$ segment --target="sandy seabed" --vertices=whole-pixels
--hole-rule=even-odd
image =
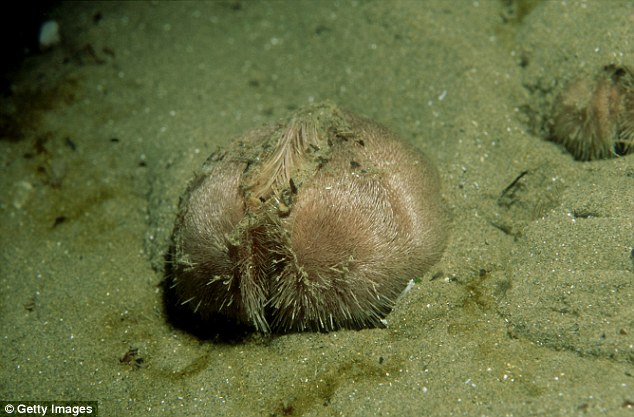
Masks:
[[[541,122],[561,85],[608,65],[634,65],[634,6],[628,1],[288,1],[268,2],[64,2],[51,13],[61,26],[62,45],[27,58],[12,78],[11,93],[2,97],[0,204],[0,400],[97,400],[101,416],[267,416],[634,415],[634,155],[590,162],[575,161],[563,148],[545,140]],[[294,109],[323,99],[378,121],[423,150],[438,165],[452,222],[451,238],[443,259],[397,305],[384,329],[262,337],[254,334],[237,344],[204,340],[168,322],[162,297],[163,261],[179,197],[191,176],[211,152],[246,130],[284,118]]]

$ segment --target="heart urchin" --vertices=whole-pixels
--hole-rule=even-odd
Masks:
[[[634,72],[629,68],[624,66],[608,65],[597,72],[594,77],[580,77],[565,87],[554,102],[550,124],[551,140],[561,144],[578,160],[585,161],[622,156],[634,152]]]
[[[169,278],[179,302],[205,320],[220,316],[264,332],[373,327],[380,324],[410,280],[426,272],[442,255],[447,235],[437,172],[425,157],[396,138],[384,128],[373,122],[340,110],[332,104],[325,103],[298,110],[286,123],[248,133],[226,151],[214,153],[189,185],[181,200],[170,251]]]

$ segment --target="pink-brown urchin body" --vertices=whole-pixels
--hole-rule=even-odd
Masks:
[[[623,101],[621,116],[619,122],[619,135],[616,146],[616,153],[619,155],[625,155],[634,152],[634,73],[630,68],[626,67],[619,71],[620,76],[619,81],[622,92],[622,103]]]
[[[553,108],[551,124],[551,140],[560,143],[578,160],[584,161],[607,158],[628,154],[634,149],[634,74],[626,67],[618,67],[608,64],[593,78],[580,78],[568,85],[555,101]]]
[[[441,199],[437,172],[425,157],[403,143],[381,126],[340,110],[332,104],[325,103],[298,110],[286,124],[251,132],[228,151],[212,155],[184,194],[173,235],[170,270],[173,287],[181,302],[203,318],[221,316],[252,326],[260,331],[334,330],[340,328],[376,327],[389,311],[410,280],[426,272],[441,256],[447,240],[446,218]]]

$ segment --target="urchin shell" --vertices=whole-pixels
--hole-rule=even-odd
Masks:
[[[562,91],[554,102],[551,123],[551,140],[561,144],[578,160],[585,161],[624,155],[634,151],[634,75],[628,67],[620,67],[609,65],[604,67],[593,77],[584,77],[574,80]]]
[[[329,330],[378,326],[410,280],[426,272],[441,256],[447,240],[446,218],[440,195],[438,174],[431,163],[421,154],[407,146],[378,124],[343,111],[328,102],[298,110],[286,123],[249,132],[228,150],[214,153],[205,163],[202,170],[189,185],[181,200],[170,249],[170,279],[179,302],[204,318],[221,316],[264,332],[275,331]]]

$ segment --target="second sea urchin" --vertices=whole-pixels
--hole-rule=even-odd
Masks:
[[[561,144],[578,160],[584,161],[624,155],[634,151],[634,75],[628,67],[610,65],[603,67],[593,78],[579,78],[568,85],[555,100],[550,126],[551,140]]]

